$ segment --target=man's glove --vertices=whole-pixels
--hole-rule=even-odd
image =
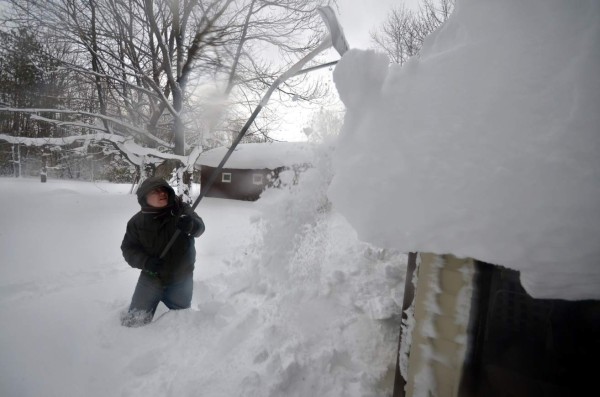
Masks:
[[[190,216],[186,215],[182,215],[179,219],[177,223],[177,228],[181,230],[184,233],[189,236],[199,236],[198,232],[200,231],[200,222],[194,218]]]
[[[143,270],[150,275],[155,277],[159,277],[161,269],[162,269],[164,262],[163,260],[157,257],[150,257],[146,262],[146,263]]]

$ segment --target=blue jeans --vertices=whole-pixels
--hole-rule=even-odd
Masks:
[[[155,277],[149,275],[142,271],[139,277],[128,312],[122,319],[122,324],[125,326],[134,327],[144,325],[151,322],[158,305],[162,301],[166,307],[172,310],[186,309],[191,307],[191,302],[193,290],[193,274],[191,273],[185,279],[168,285],[164,285]]]

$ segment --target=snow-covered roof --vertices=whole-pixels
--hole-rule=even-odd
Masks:
[[[269,143],[255,143],[239,144],[231,155],[224,167],[227,168],[250,169],[261,169],[265,168],[274,169],[283,166],[290,166],[298,164],[310,163],[314,155],[314,151],[311,144],[300,142],[273,142]],[[219,164],[230,147],[221,147],[206,151],[200,155],[197,164],[215,167]]]
[[[492,0],[458,1],[454,13],[443,26],[427,38],[421,54],[402,66],[390,65],[386,56],[370,51],[351,50],[345,54],[334,71],[335,85],[348,110],[334,158],[335,174],[329,193],[334,206],[346,216],[362,239],[379,246],[472,257],[519,270],[525,289],[536,298],[600,299],[600,60],[600,1],[582,0],[575,6],[569,2],[537,0],[511,2]],[[356,180],[361,180],[361,188],[356,190]]]

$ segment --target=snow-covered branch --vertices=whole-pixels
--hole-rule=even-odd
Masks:
[[[148,138],[165,147],[172,147],[172,145],[140,128],[122,121],[113,117],[96,113],[81,111],[58,109],[25,108],[24,108],[0,107],[0,111],[29,113],[33,114],[38,113],[51,113],[72,114],[86,116],[108,121],[114,124]],[[49,119],[35,114],[34,118],[60,125],[65,122],[59,120]],[[85,123],[81,123],[80,126],[96,129],[105,129],[100,127]]]
[[[132,162],[137,165],[142,165],[144,159],[147,164],[149,158],[155,158],[160,161],[172,159],[178,160],[186,164],[189,157],[176,155],[169,153],[163,153],[156,149],[143,147],[134,142],[132,138],[113,134],[101,133],[90,134],[55,138],[40,138],[18,137],[5,134],[0,134],[0,140],[5,141],[11,144],[23,144],[27,146],[46,146],[48,145],[61,146],[69,145],[81,141],[102,141],[109,142],[115,145],[122,151],[127,154]]]

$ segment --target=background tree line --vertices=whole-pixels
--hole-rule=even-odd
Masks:
[[[25,165],[31,175],[46,165],[61,177],[86,178],[100,177],[118,181],[163,172],[166,176],[176,169],[181,193],[186,194],[196,157],[205,149],[226,144],[239,130],[266,89],[282,71],[317,45],[326,30],[315,9],[332,1],[320,0],[96,0],[0,0],[3,11],[0,21],[0,173],[18,175]],[[383,25],[371,34],[375,46],[389,55],[392,62],[401,63],[418,52],[426,35],[442,24],[451,12],[454,0],[424,0],[418,12],[402,7],[392,9]],[[280,96],[309,101],[317,100],[326,94],[323,85],[298,78],[289,80],[279,91]],[[246,141],[265,141],[277,124],[277,117],[266,108],[253,126]],[[331,135],[334,128],[319,121],[330,119],[320,110],[311,123],[312,140],[320,134]],[[340,115],[333,117],[341,124]]]
[[[263,91],[292,62],[316,46],[326,30],[315,8],[327,3],[321,0],[142,0],[51,0],[42,2],[31,0],[3,0],[0,93],[4,110],[0,115],[0,130],[7,144],[29,143],[28,149],[44,146],[61,147],[66,150],[81,144],[119,158],[136,168],[138,174],[153,174],[159,165],[169,162],[168,168],[178,168],[184,184],[189,181],[191,166],[202,149],[227,142],[245,121]],[[297,78],[281,88],[280,93],[308,100],[322,96],[324,92],[319,84],[301,84]],[[266,140],[274,118],[267,112],[254,124],[249,140]],[[45,142],[22,138],[53,138]],[[68,138],[62,142],[54,138]]]

